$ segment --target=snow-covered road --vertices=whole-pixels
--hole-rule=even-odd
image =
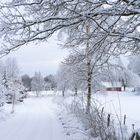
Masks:
[[[53,103],[51,99],[53,98],[49,97],[44,97],[46,98],[41,97],[37,98],[33,97],[32,98],[26,99],[23,104],[16,105],[15,111],[16,110],[14,115],[6,120],[7,121],[1,121],[0,124],[0,140],[66,140],[65,135],[63,131],[63,129],[58,119],[56,111],[57,107],[56,104]]]

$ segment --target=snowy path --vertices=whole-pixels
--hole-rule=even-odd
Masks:
[[[34,98],[36,97],[32,98],[26,99],[24,103],[16,106],[16,111],[14,115],[10,118],[5,121],[1,122],[0,123],[0,140],[66,140],[65,135],[63,131],[62,127],[59,122],[57,117],[57,113],[55,113],[55,109],[58,107],[56,105],[52,103],[51,98],[52,97],[38,98]]]

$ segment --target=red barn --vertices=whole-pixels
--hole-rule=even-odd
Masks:
[[[102,84],[105,88],[106,91],[122,91],[122,87],[120,82],[113,82],[115,83],[107,82],[102,82]]]

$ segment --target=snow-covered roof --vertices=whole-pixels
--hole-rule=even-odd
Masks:
[[[119,82],[102,82],[102,85],[106,87],[121,87],[121,83]]]

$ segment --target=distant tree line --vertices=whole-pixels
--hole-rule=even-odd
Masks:
[[[42,76],[40,72],[35,72],[34,76],[32,77],[31,77],[27,74],[25,74],[21,76],[22,82],[25,87],[27,91],[36,91],[37,95],[39,92],[39,91],[48,90],[54,90],[57,86],[56,79],[55,81],[55,76],[50,74],[51,75],[48,75],[44,77]]]

